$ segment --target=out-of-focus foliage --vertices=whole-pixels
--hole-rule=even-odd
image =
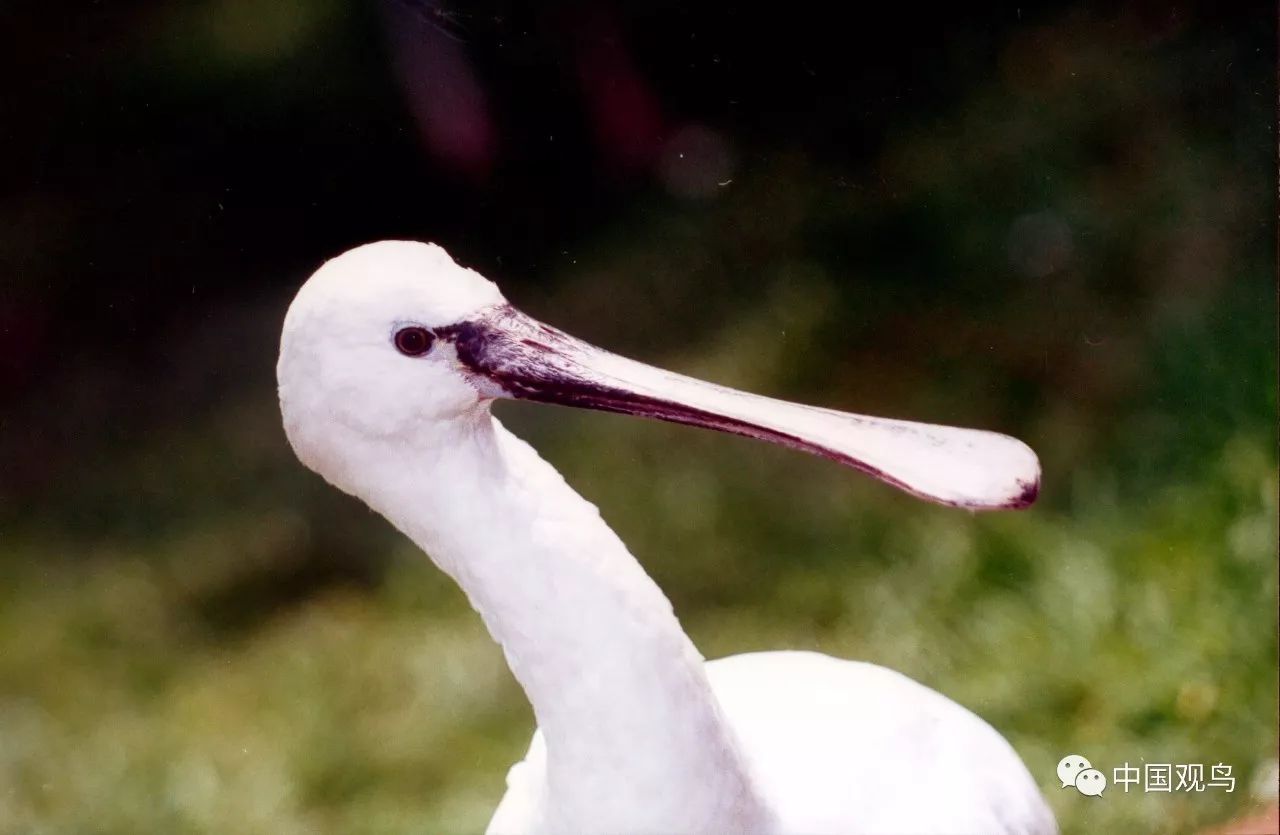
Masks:
[[[603,415],[510,404],[497,410],[599,507],[670,596],[689,633],[708,657],[766,648],[809,648],[893,666],[972,708],[1008,736],[1042,785],[1066,832],[1185,832],[1249,807],[1254,784],[1273,775],[1277,737],[1277,516],[1275,291],[1272,276],[1271,84],[1232,68],[1260,66],[1240,30],[1217,22],[1150,31],[1133,18],[1068,10],[1001,34],[995,65],[972,69],[957,49],[953,99],[894,118],[865,165],[846,165],[766,137],[740,138],[735,175],[709,195],[679,198],[679,169],[562,248],[541,285],[515,282],[508,295],[534,314],[619,351],[730,385],[851,410],[999,429],[1027,439],[1046,465],[1042,501],[1027,513],[978,516],[922,504],[825,462],[737,439]],[[522,696],[462,595],[382,521],[300,469],[280,433],[269,368],[292,273],[264,293],[242,289],[176,315],[149,370],[179,394],[166,415],[140,414],[120,366],[85,358],[4,416],[67,427],[102,413],[121,424],[85,428],[50,480],[10,448],[24,481],[4,485],[0,546],[0,833],[385,833],[478,831],[533,729]],[[238,90],[297,82],[283,68],[312,65],[307,45],[334,41],[336,5],[297,1],[260,19],[253,4],[223,1],[152,19],[160,53],[193,57],[168,83]],[[1065,753],[1082,753],[1105,771],[1127,762],[1233,764],[1237,792],[1080,795],[1058,789],[1053,768]],[[3,245],[28,276],[44,269],[13,231]],[[34,213],[22,228],[32,241],[57,240]],[[46,205],[50,223],[71,209]],[[245,267],[267,276],[270,260]]]

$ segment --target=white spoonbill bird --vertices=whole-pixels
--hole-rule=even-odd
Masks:
[[[840,833],[1053,833],[1057,826],[1034,781],[1010,744],[975,714],[893,670],[807,652],[757,652],[706,663],[678,623],[669,602],[590,503],[573,491],[556,471],[490,414],[495,398],[512,398],[629,414],[715,429],[801,449],[844,463],[925,499],[969,509],[1021,508],[1035,500],[1040,468],[1034,452],[1017,440],[994,433],[861,416],[755,396],[646,366],[591,346],[514,309],[490,280],[458,265],[438,245],[386,240],[359,247],[328,261],[302,286],[285,317],[278,366],[279,397],[287,436],[300,461],[387,518],[460,585],[494,637],[531,704],[539,726],[525,759],[513,767],[488,831],[497,835],[520,833]]]

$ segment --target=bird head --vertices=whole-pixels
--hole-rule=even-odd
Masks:
[[[978,510],[1027,507],[1037,495],[1040,471],[1036,455],[1022,442],[996,433],[863,416],[760,397],[647,366],[604,351],[527,316],[510,305],[491,281],[455,263],[441,247],[417,242],[385,241],[360,246],[328,261],[301,287],[285,318],[277,370],[282,414],[289,441],[303,462],[349,493],[352,450],[372,444],[413,454],[430,454],[432,445],[457,442],[456,429],[487,419],[488,406],[496,398],[518,399],[648,417],[746,436],[818,454],[866,473],[927,500]]]

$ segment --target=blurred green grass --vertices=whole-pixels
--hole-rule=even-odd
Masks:
[[[1010,431],[1041,453],[1046,479],[1041,502],[1027,513],[979,516],[925,505],[827,463],[737,439],[609,416],[504,404],[498,412],[595,502],[670,596],[687,629],[708,657],[760,649],[809,648],[895,667],[972,708],[1012,739],[1069,832],[1188,832],[1250,806],[1250,785],[1271,773],[1277,745],[1277,576],[1276,341],[1269,185],[1270,136],[1194,117],[1204,97],[1238,96],[1237,114],[1260,115],[1253,89],[1200,88],[1207,60],[1230,62],[1230,44],[1133,50],[1109,23],[1080,14],[1011,42],[1001,72],[929,124],[901,125],[872,170],[857,179],[785,148],[753,163],[715,202],[689,206],[653,194],[571,253],[551,283],[512,299],[533,313],[616,350],[735,386],[840,408]],[[248,300],[210,327],[244,327],[239,359],[177,343],[175,370],[245,377],[210,406],[149,433],[103,432],[86,460],[34,503],[0,508],[0,832],[22,833],[385,833],[478,831],[501,795],[506,767],[523,753],[532,725],[521,695],[464,598],[385,523],[300,469],[280,432],[270,374],[283,299]],[[1236,793],[1074,795],[1054,786],[1054,764],[1066,753],[1081,753],[1106,770],[1126,762],[1230,762],[1239,781]]]
[[[891,665],[971,706],[1008,735],[1044,785],[1067,831],[1182,832],[1230,813],[1275,745],[1274,660],[1276,472],[1271,448],[1259,438],[1232,437],[1195,481],[1173,482],[1134,504],[1088,489],[1068,508],[992,517],[919,506],[816,461],[790,460],[734,440],[685,440],[677,428],[635,426],[606,418],[537,427],[551,455],[618,526],[674,600],[692,636],[709,656],[767,648],[810,648]],[[334,583],[237,631],[210,617],[207,602],[244,592],[249,577],[286,573],[289,554],[327,524],[298,514],[283,495],[255,509],[148,543],[102,544],[87,564],[73,563],[41,541],[10,543],[0,618],[0,818],[12,832],[476,832],[501,793],[505,767],[526,745],[530,717],[497,652],[460,596],[406,544],[389,539],[354,506],[338,511],[390,552],[390,568],[375,584]],[[1058,757],[1078,750],[1097,763],[1220,761],[1235,764],[1241,795],[1107,795],[1101,804],[1054,790],[1050,781]],[[268,406],[256,418],[265,433],[275,417]]]

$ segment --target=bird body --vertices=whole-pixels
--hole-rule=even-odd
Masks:
[[[884,667],[800,650],[741,654],[705,664],[712,692],[736,738],[761,797],[773,816],[773,828],[756,831],[818,835],[852,835],[859,833],[1053,833],[1057,828],[1035,785],[1010,745],[982,719],[932,690]],[[487,831],[493,835],[547,831],[541,797],[545,796],[546,747],[539,732],[524,760],[510,769],[507,792]],[[648,831],[701,831],[657,828]],[[674,785],[681,777],[678,771],[670,777]]]
[[[462,588],[502,650],[533,709],[539,728],[525,760],[515,766],[488,831],[497,835],[570,832],[648,833],[1055,832],[1055,823],[1029,774],[1004,738],[972,713],[904,676],[876,666],[799,652],[747,654],[706,664],[678,623],[670,603],[592,506],[528,445],[508,432],[489,412],[493,398],[512,397],[657,417],[761,438],[823,454],[937,501],[971,507],[1023,506],[1034,493],[1039,467],[1026,447],[1000,435],[855,416],[766,400],[659,371],[592,348],[514,311],[490,282],[458,266],[436,246],[385,241],[359,248],[326,264],[300,291],[286,318],[278,372],[285,431],[301,460],[336,486],[364,500],[422,548]],[[974,461],[995,461],[1002,473],[969,473]]]

